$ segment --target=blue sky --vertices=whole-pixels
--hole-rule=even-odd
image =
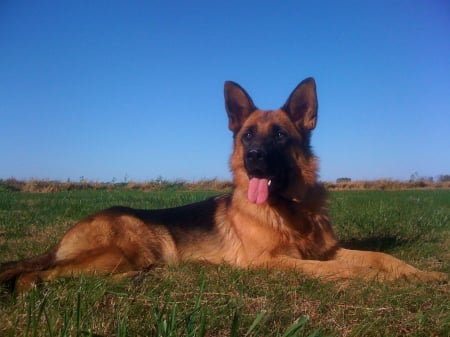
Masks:
[[[343,176],[355,179],[407,179],[415,172],[422,176],[450,174],[450,2],[444,0],[338,1],[113,1],[4,1],[0,1],[0,178],[78,180],[82,177],[96,181],[150,180],[160,176],[169,179],[229,178],[228,159],[232,145],[223,100],[223,81],[228,80],[238,81],[249,93],[259,108],[268,109],[280,107],[297,84],[306,77],[313,76],[317,81],[319,101],[319,121],[312,139],[315,151],[320,159],[322,180],[332,181]]]

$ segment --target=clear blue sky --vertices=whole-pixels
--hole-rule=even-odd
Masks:
[[[407,180],[414,171],[423,176],[450,174],[450,2],[446,0],[292,1],[112,1],[38,1],[2,0],[0,4],[0,178],[78,180],[82,177],[96,181],[150,180],[160,176],[169,179],[229,178],[228,160],[232,143],[223,102],[223,82],[228,79],[238,82],[247,90],[261,109],[279,108],[297,84],[307,76],[316,77],[319,98],[319,122],[312,138],[315,151],[321,160],[321,179],[331,181],[343,176],[358,179],[394,178]]]

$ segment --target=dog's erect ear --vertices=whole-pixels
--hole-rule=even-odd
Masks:
[[[245,90],[236,83],[231,81],[225,81],[224,87],[225,105],[229,120],[229,129],[235,134],[239,131],[247,117],[255,110],[257,109],[253,102],[251,98]]]
[[[288,113],[298,128],[309,131],[315,128],[317,120],[318,102],[317,100],[316,87],[314,79],[310,77],[302,81],[294,90],[289,97],[282,109]]]

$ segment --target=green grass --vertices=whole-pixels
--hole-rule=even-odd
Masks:
[[[157,268],[136,279],[114,282],[107,278],[82,277],[58,280],[16,298],[3,291],[0,298],[0,336],[352,336],[450,336],[450,284],[411,284],[407,283],[369,284],[358,282],[339,284],[322,283],[294,272],[259,270],[238,270],[223,266],[185,264],[177,267]],[[346,246],[356,248],[366,248],[388,252],[420,268],[450,273],[450,190],[431,190],[427,191],[352,191],[332,192],[330,208],[336,231]],[[169,207],[189,203],[211,196],[214,192],[190,192],[176,189],[145,193],[137,190],[89,190],[43,194],[0,191],[0,261],[18,259],[42,252],[56,243],[58,239],[74,222],[95,211],[118,204],[141,208]]]

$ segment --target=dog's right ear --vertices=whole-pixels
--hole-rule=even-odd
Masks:
[[[318,105],[316,89],[316,85],[314,79],[310,77],[302,81],[294,90],[289,97],[282,109],[288,113],[298,128],[310,131],[315,128],[317,121],[317,115]]]
[[[231,81],[225,81],[224,87],[225,105],[229,120],[229,129],[235,134],[238,132],[247,118],[253,111],[257,109],[248,93],[240,86],[236,83]]]

